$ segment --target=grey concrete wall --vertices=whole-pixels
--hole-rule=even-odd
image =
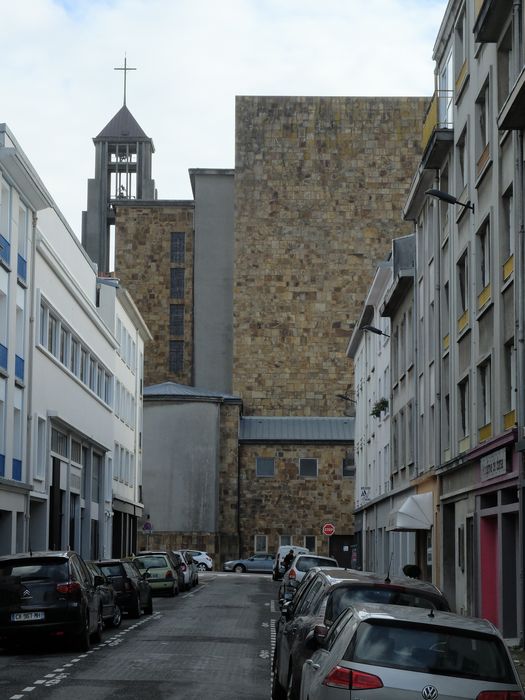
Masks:
[[[194,384],[215,391],[232,392],[233,261],[234,189],[233,171],[211,171],[193,171],[195,204],[194,302]]]
[[[144,513],[149,514],[154,531],[187,532],[217,532],[217,479],[219,455],[219,404],[210,402],[182,402],[144,401],[143,490]]]

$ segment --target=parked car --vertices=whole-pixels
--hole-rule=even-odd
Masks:
[[[181,566],[184,576],[184,589],[188,590],[197,585],[199,581],[197,565],[190,554],[185,550],[172,550],[172,553],[178,554],[182,560],[182,566]]]
[[[362,604],[348,609],[339,616],[326,635],[320,627],[312,637],[312,646],[317,647],[302,669],[301,698],[305,700],[342,700],[359,695],[381,700],[462,699],[460,698],[520,700],[524,697],[520,680],[507,647],[497,629],[487,620],[469,618],[451,613],[406,606],[386,606],[374,604]]]
[[[100,641],[103,624],[98,586],[105,582],[96,575],[92,576],[84,560],[75,551],[45,551],[39,552],[0,556],[0,645],[16,640],[23,642],[45,636],[66,637],[78,651],[87,651],[91,640]]]
[[[225,562],[223,566],[224,571],[233,571],[237,573],[256,572],[268,573],[272,572],[274,563],[274,555],[267,553],[254,553],[250,558],[233,560]]]
[[[119,627],[122,620],[122,614],[121,609],[117,601],[117,594],[110,580],[104,574],[96,563],[90,561],[86,563],[92,575],[94,582],[96,577],[101,580],[96,587],[100,597],[100,602],[102,610],[102,617],[105,625],[113,627]]]
[[[213,570],[213,561],[207,552],[199,550],[187,549],[189,550],[181,550],[184,552],[189,553],[195,562],[197,566],[198,571],[209,571]]]
[[[96,562],[107,579],[111,581],[117,595],[117,601],[122,611],[131,617],[138,618],[142,611],[146,614],[153,614],[152,590],[150,584],[143,576],[134,561],[115,559],[108,560],[100,560]]]
[[[328,630],[341,612],[351,605],[367,602],[422,607],[428,610],[451,610],[443,593],[433,584],[404,577],[383,577],[372,573],[340,568],[334,569],[312,568],[307,573],[294,598],[281,606],[282,613],[277,625],[273,667],[272,700],[280,700],[285,697],[298,698],[302,666],[314,651],[309,641],[316,626],[322,625]]]
[[[295,555],[300,554],[305,554],[310,553],[308,549],[304,547],[295,545],[287,545],[279,547],[275,556],[274,564],[273,568],[272,579],[276,581],[281,580],[285,572],[285,568],[283,562],[285,556],[291,551],[292,549]]]
[[[148,554],[140,553],[131,559],[137,566],[141,574],[146,578],[150,585],[153,592],[163,592],[170,596],[178,595],[179,589],[177,573],[168,556],[162,553]]]
[[[336,559],[332,557],[322,556],[309,553],[307,554],[299,554],[293,560],[290,566],[283,576],[281,585],[279,591],[279,598],[282,598],[286,592],[295,593],[299,585],[307,572],[314,567],[338,567],[338,563]]]

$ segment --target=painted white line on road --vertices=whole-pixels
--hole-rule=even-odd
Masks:
[[[25,688],[21,691],[24,693],[27,693],[32,691],[36,688],[32,686],[30,686]]]

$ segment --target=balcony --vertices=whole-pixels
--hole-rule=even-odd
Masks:
[[[3,345],[0,342],[0,369],[6,371],[7,371],[8,356],[8,352],[7,347]]]
[[[502,272],[503,278],[503,282],[506,282],[511,276],[514,270],[514,255],[512,254],[506,261],[503,265]]]
[[[491,285],[489,282],[478,295],[478,310],[483,309],[487,303],[491,300]]]
[[[492,437],[492,423],[490,422],[486,424],[479,428],[478,433],[479,441],[482,442]]]
[[[525,67],[523,67],[500,112],[498,118],[498,129],[503,130],[509,129],[512,130],[520,130],[525,128]]]
[[[24,282],[26,282],[27,278],[27,261],[18,253],[17,262],[17,274],[18,278]]]
[[[516,412],[514,409],[504,414],[503,419],[503,424],[505,431],[515,427],[517,421],[516,418]]]
[[[500,37],[503,27],[512,11],[512,0],[475,0],[475,21],[473,30],[475,42],[482,43],[486,43],[497,42]]]
[[[24,378],[24,359],[20,357],[17,355],[15,355],[15,378],[23,382]]]
[[[453,90],[438,90],[434,94],[427,111],[423,127],[422,140],[422,148],[423,152],[422,163],[423,168],[439,168],[452,147],[453,143]]]
[[[10,264],[10,245],[9,241],[0,234],[0,260],[4,261],[8,267]]]
[[[460,334],[468,327],[469,323],[469,316],[468,309],[466,309],[457,320],[457,330],[458,334]]]
[[[13,480],[20,481],[22,480],[22,464],[21,460],[15,459],[13,458],[12,468],[12,472]]]

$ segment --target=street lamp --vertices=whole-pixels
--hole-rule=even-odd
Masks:
[[[366,325],[361,328],[361,330],[374,333],[375,334],[390,337],[390,335],[384,332],[380,329],[370,325]]]
[[[430,189],[425,192],[426,195],[432,196],[442,201],[446,202],[450,204],[456,204],[466,208],[471,209],[474,213],[474,204],[469,201],[465,203],[458,200],[457,198],[450,194],[436,189]]]

